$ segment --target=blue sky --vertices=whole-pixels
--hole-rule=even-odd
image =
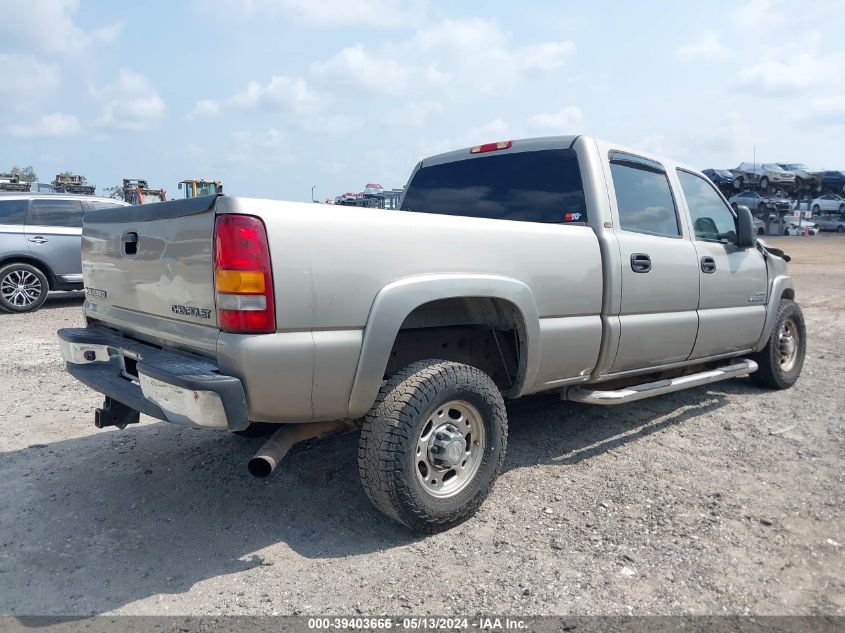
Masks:
[[[840,0],[736,0],[732,2],[534,2],[390,0],[189,0],[181,1],[29,0],[5,3],[0,27],[0,171],[15,165],[33,165],[43,182],[65,168],[85,175],[100,188],[120,183],[123,177],[143,178],[175,195],[178,180],[194,177],[223,179],[226,193],[303,200],[310,198],[312,184],[321,199],[378,182],[388,187],[402,186],[416,161],[429,154],[492,140],[581,132],[670,156],[703,167],[729,167],[751,160],[754,146],[758,161],[804,161],[814,168],[845,169],[845,4]]]

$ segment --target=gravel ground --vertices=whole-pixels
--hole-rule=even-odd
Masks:
[[[803,377],[791,391],[769,393],[737,380],[609,409],[560,402],[550,395],[531,397],[509,404],[510,438],[505,472],[478,516],[445,534],[421,538],[391,523],[370,506],[357,480],[355,438],[339,437],[297,448],[270,480],[255,480],[246,473],[245,462],[262,441],[215,432],[186,430],[147,419],[126,431],[94,429],[92,412],[101,398],[65,375],[54,333],[60,327],[82,325],[79,295],[58,294],[37,314],[0,316],[0,396],[4,405],[0,414],[0,614],[379,614],[472,614],[478,612],[534,614],[845,614],[845,377],[845,238],[826,236],[771,239],[794,256],[793,269],[811,337]]]

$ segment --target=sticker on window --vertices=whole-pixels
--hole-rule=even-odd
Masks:
[[[564,215],[564,222],[578,222],[582,221],[583,214],[579,212],[566,212]]]

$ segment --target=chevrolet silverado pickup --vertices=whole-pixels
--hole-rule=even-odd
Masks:
[[[58,331],[68,372],[106,397],[95,413],[95,425],[124,427],[139,420],[139,413],[180,425],[244,433],[264,422],[279,426],[247,466],[255,476],[268,476],[294,442],[349,427],[358,431],[358,467],[363,488],[377,509],[421,532],[447,528],[471,516],[489,494],[504,462],[507,439],[506,399],[555,390],[565,400],[600,406],[619,404],[745,375],[763,387],[786,389],[796,382],[804,361],[807,334],[784,253],[758,240],[748,207],[733,209],[706,176],[676,162],[584,136],[505,140],[422,159],[411,175],[397,211],[218,196],[91,212],[85,216],[82,240],[86,327]]]

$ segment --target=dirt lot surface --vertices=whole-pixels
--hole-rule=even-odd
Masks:
[[[357,614],[466,614],[500,612],[527,614],[845,614],[845,238],[825,235],[770,240],[794,256],[793,269],[810,336],[803,377],[793,389],[782,392],[761,391],[742,379],[609,409],[561,402],[551,395],[528,398],[509,404],[510,438],[505,471],[477,517],[444,534],[419,538],[381,516],[370,505],[357,480],[355,437],[333,438],[295,450],[272,478],[258,481],[247,474],[245,463],[262,441],[211,431],[186,430],[148,419],[124,431],[94,429],[92,412],[101,399],[65,374],[54,334],[59,327],[82,325],[80,297],[72,294],[52,296],[45,309],[30,315],[0,315],[0,482],[0,613],[11,614]]]

